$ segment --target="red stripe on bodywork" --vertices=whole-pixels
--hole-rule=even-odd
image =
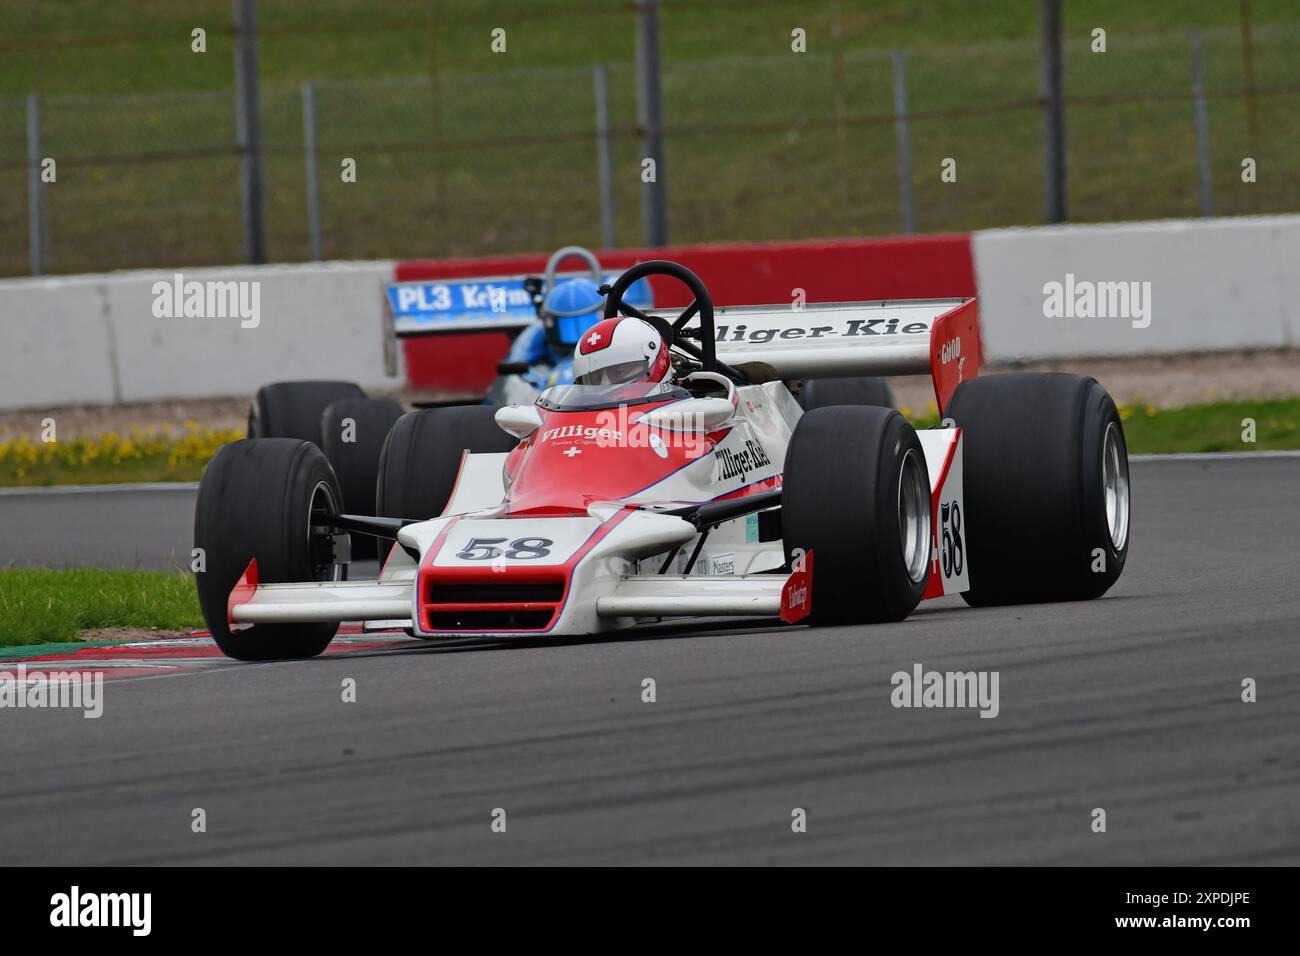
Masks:
[[[228,629],[233,630],[235,626],[233,615],[235,607],[250,602],[259,584],[257,563],[255,557],[250,562],[228,596],[227,607]]]

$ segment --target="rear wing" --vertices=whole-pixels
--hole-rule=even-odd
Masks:
[[[788,305],[730,307],[714,309],[716,354],[719,360],[733,366],[751,362],[766,363],[783,379],[931,374],[939,410],[943,411],[960,381],[976,377],[983,361],[977,299],[948,299],[811,304],[795,310]]]

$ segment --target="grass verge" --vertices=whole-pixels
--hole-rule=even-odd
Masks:
[[[1225,401],[1162,409],[1141,401],[1119,407],[1123,425],[1129,454],[1209,453],[1215,452],[1300,449],[1300,397],[1240,401]],[[917,428],[932,427],[938,422],[932,403],[926,413],[920,415],[908,407],[901,410]],[[1253,441],[1247,441],[1248,422],[1253,422]]]
[[[140,628],[181,629],[203,626],[192,576],[179,572],[153,572],[129,570],[8,568],[0,570],[0,646],[74,641],[82,631],[106,628]]]
[[[1300,397],[1240,402],[1217,402],[1165,410],[1146,405],[1122,406],[1121,410],[1129,452],[1133,454],[1146,454],[1300,449]]]
[[[262,0],[258,13],[268,250],[272,261],[310,260],[300,83],[315,82],[323,241],[327,258],[462,256],[601,243],[592,66],[608,64],[616,245],[639,245],[642,148],[637,131],[634,4],[593,0],[313,0]],[[901,228],[891,50],[906,49],[914,219],[922,233],[1040,222],[1037,5],[1029,2],[973,3],[968,0],[717,0],[665,1],[660,17],[669,215],[674,243],[889,234]],[[62,1],[19,4],[0,35],[0,194],[24,195],[27,94],[41,93],[42,150],[60,162],[45,265],[63,273],[242,262],[232,61],[231,6],[227,0]],[[1080,222],[1198,215],[1198,183],[1188,30],[1203,28],[1214,203],[1219,216],[1299,209],[1296,1],[1073,0],[1064,6],[1070,214]],[[0,275],[29,269],[22,199],[0,209]],[[192,53],[190,34],[199,25],[208,31],[207,53]],[[361,175],[346,184],[337,172],[344,157],[355,159]],[[1100,26],[1109,34],[1107,53],[1093,53],[1091,33]],[[508,52],[493,53],[489,31],[508,30]],[[1258,181],[1241,181],[1244,156],[1258,161]],[[1251,16],[1251,52],[1242,49],[1242,9]],[[957,160],[957,181],[940,181],[941,162]],[[806,30],[807,52],[792,52],[794,27]],[[1256,95],[1243,100],[1248,62]]]
[[[199,480],[207,463],[220,445],[243,437],[242,432],[210,430],[192,426],[177,436],[165,430],[121,436],[111,433],[98,438],[39,444],[22,437],[15,441],[0,441],[0,487]],[[1143,402],[1121,406],[1129,452],[1136,454],[1300,449],[1300,397],[1218,402],[1162,410]],[[938,424],[933,404],[923,413],[907,407],[901,410],[918,429]],[[1244,440],[1248,420],[1254,421],[1254,443]]]
[[[199,480],[208,461],[222,444],[244,437],[243,433],[235,430],[214,430],[189,423],[183,431],[175,432],[168,426],[151,430],[134,429],[124,435],[112,432],[95,437],[45,442],[33,441],[26,436],[0,441],[0,487]]]

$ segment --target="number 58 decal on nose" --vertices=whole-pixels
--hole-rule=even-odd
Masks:
[[[600,525],[598,518],[584,518],[512,519],[506,529],[502,520],[484,521],[469,519],[459,521],[451,529],[432,561],[435,566],[477,567],[487,565],[498,567],[520,564],[532,566],[562,565],[571,559]]]
[[[485,538],[471,537],[456,555],[459,559],[468,561],[475,560],[487,561],[502,557],[511,560],[527,560],[544,558],[550,554],[550,547],[555,543],[552,539],[540,537],[519,538],[512,540],[505,538]]]

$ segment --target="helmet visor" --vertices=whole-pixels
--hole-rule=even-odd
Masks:
[[[584,332],[597,322],[600,318],[600,313],[594,310],[575,315],[558,315],[553,317],[551,329],[553,340],[571,348],[577,345]]]
[[[593,370],[577,380],[578,384],[593,385],[615,385],[647,380],[649,365],[648,360],[643,359],[635,361],[620,363]]]

